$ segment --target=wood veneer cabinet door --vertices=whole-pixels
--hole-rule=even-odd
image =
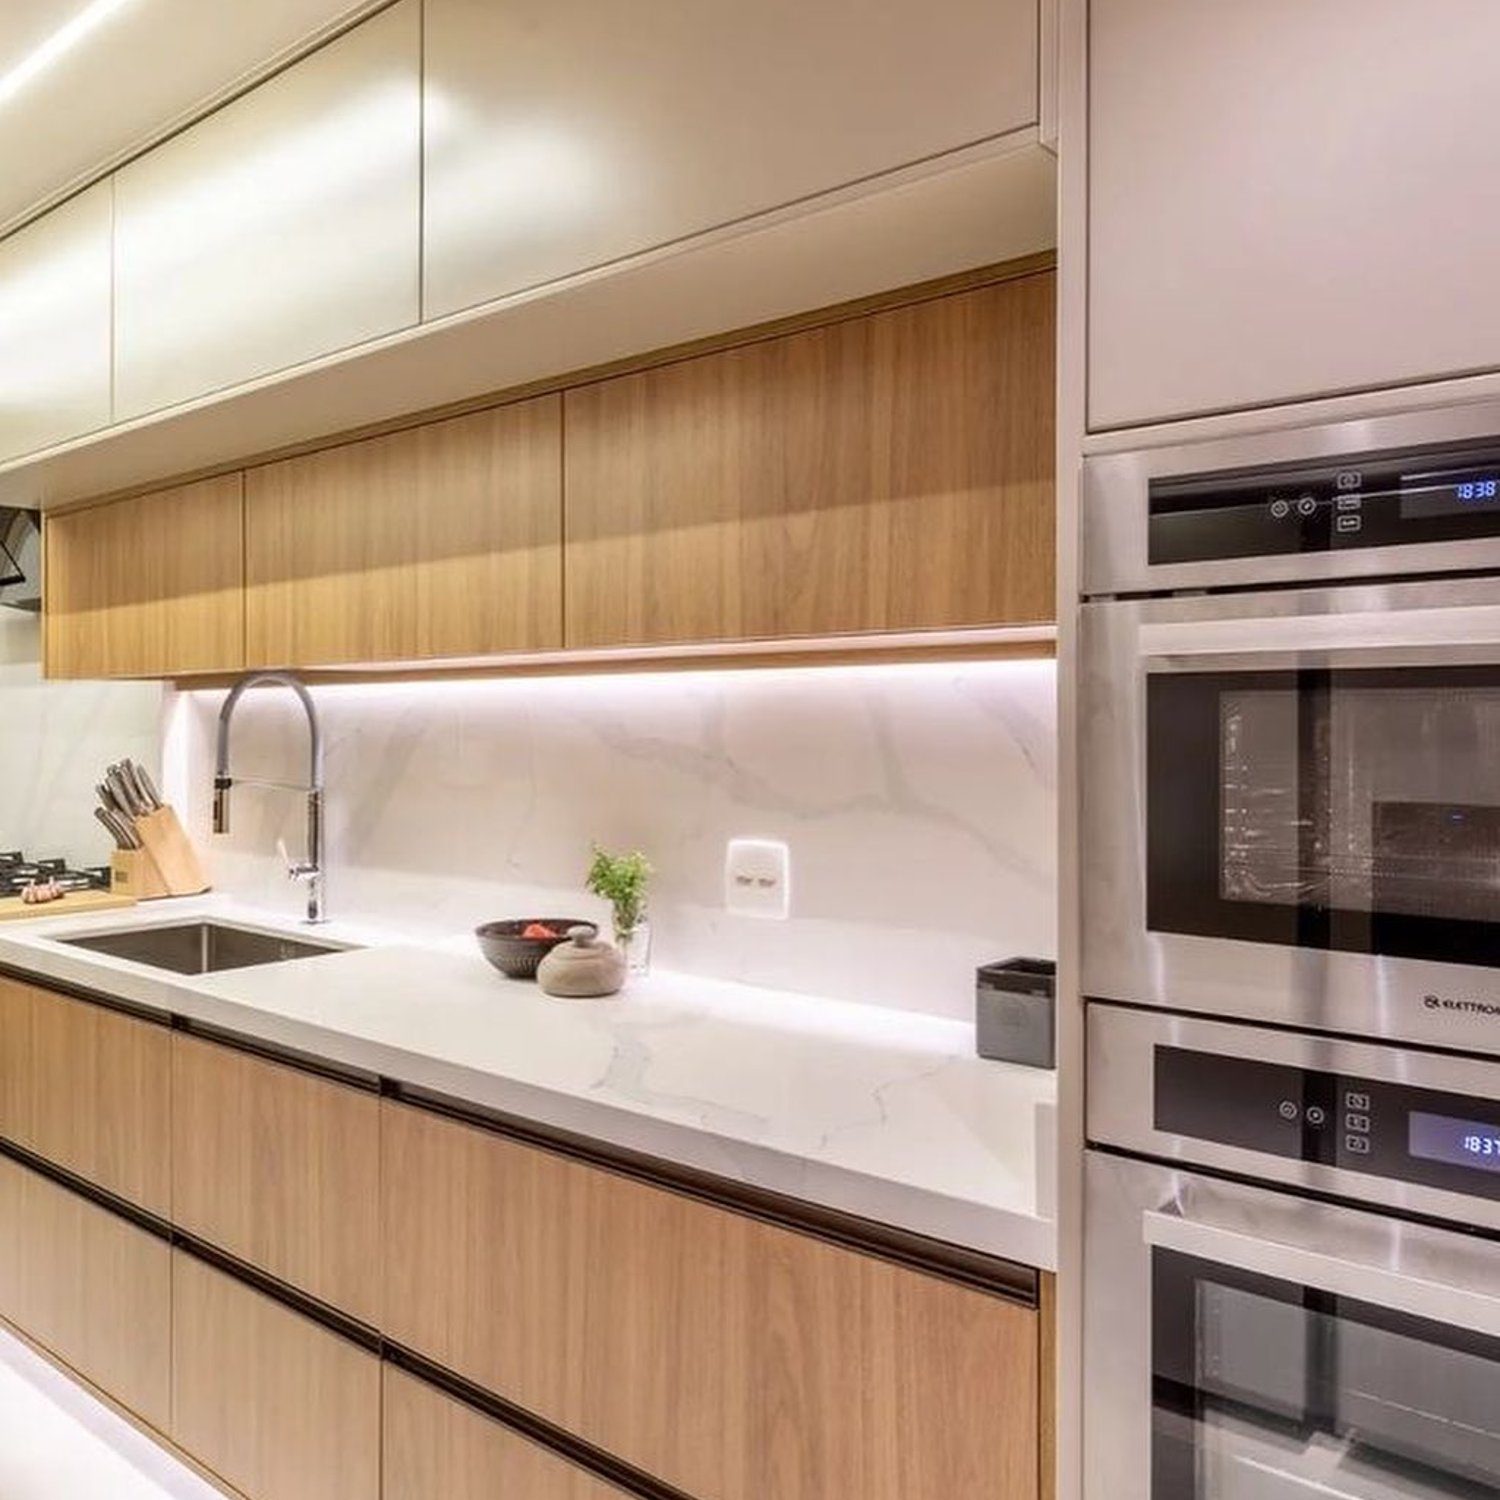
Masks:
[[[47,518],[45,532],[45,663],[48,676],[56,678],[156,677],[240,669],[244,664],[242,478],[235,474]]]
[[[624,1492],[438,1390],[390,1365],[384,1369],[384,1500],[628,1500]]]
[[[379,1121],[376,1095],[178,1032],[172,1036],[173,1138],[171,1155],[173,1218],[178,1227],[373,1326],[379,1311]]]
[[[166,1241],[6,1158],[0,1158],[0,1313],[36,1341],[150,1425],[165,1431],[170,1412],[170,1249]]]
[[[567,645],[577,648],[1043,622],[1054,618],[1054,275],[1046,272],[569,390],[566,396]]]
[[[178,1250],[172,1260],[172,1419],[169,1434],[173,1441],[252,1500],[380,1500],[380,1362],[374,1355],[268,1297]]]
[[[30,1063],[33,1007],[31,987],[0,976],[0,1136],[19,1144],[25,1144],[30,1129],[32,1113],[32,1075]]]
[[[28,1053],[31,1096],[26,1128],[18,1140],[38,1155],[108,1191],[166,1218],[170,1212],[170,1032],[167,1027],[38,988],[28,986],[31,1011]]]
[[[395,1103],[382,1104],[386,1291],[382,1325],[389,1336],[701,1500],[822,1500],[850,1495],[867,1500],[1034,1500],[1038,1479],[1038,1327],[1033,1310]]]
[[[464,657],[555,648],[562,644],[561,398],[553,394],[249,469],[246,497],[248,651],[251,665],[301,666]]]

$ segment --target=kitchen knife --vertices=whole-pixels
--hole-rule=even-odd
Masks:
[[[135,836],[126,820],[118,813],[97,806],[94,810],[94,815],[109,832],[118,849],[123,850],[138,847],[138,840],[134,843]]]
[[[125,816],[135,816],[137,810],[133,796],[120,766],[115,764],[108,769],[106,782]]]
[[[96,806],[93,810],[94,816],[108,831],[117,848],[121,847],[118,834],[111,822],[111,817],[104,807]]]
[[[96,788],[96,793],[103,810],[113,813],[122,811],[118,804],[112,791],[106,784],[98,784]]]
[[[138,769],[131,760],[127,759],[121,763],[122,774],[131,792],[138,815],[143,816],[153,811],[151,803],[146,795],[139,778]]]
[[[147,770],[142,766],[136,763],[135,768],[137,780],[145,795],[151,811],[161,810],[164,804],[154,781]]]

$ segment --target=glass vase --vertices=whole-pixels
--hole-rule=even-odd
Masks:
[[[626,958],[628,976],[645,977],[650,974],[652,934],[649,918],[642,913],[631,927],[623,927],[618,917],[614,918],[614,942]]]

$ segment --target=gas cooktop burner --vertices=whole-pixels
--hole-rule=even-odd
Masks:
[[[108,889],[111,882],[110,869],[101,867],[79,870],[70,869],[63,858],[29,860],[21,851],[0,851],[0,897],[18,895],[33,884],[54,882],[65,891]]]

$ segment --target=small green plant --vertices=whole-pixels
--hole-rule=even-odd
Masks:
[[[640,851],[615,856],[595,844],[593,848],[593,859],[587,876],[587,890],[611,903],[617,934],[624,936],[633,933],[644,915],[649,881],[654,870]]]

